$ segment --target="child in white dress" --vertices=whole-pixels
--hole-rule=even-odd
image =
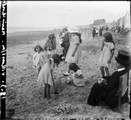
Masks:
[[[45,63],[46,59],[46,55],[43,49],[40,45],[36,45],[34,49],[35,52],[33,56],[33,62],[34,68],[35,66],[38,70],[38,74],[39,73],[41,69],[43,64]]]
[[[41,85],[44,84],[45,85],[44,90],[44,97],[46,98],[50,98],[50,87],[53,86],[54,88],[54,94],[58,94],[58,91],[57,93],[56,89],[53,76],[53,70],[56,66],[57,68],[59,64],[61,59],[59,55],[57,54],[53,54],[51,58],[49,57],[47,61],[42,67],[38,76],[37,82],[41,84]]]
[[[115,46],[115,44],[113,40],[112,35],[110,32],[107,32],[103,34],[104,38],[103,43],[102,41],[101,54],[99,61],[100,70],[102,75],[102,77],[107,76],[109,76],[109,67],[111,63],[112,58],[114,54]]]

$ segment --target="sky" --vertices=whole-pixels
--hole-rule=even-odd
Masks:
[[[83,25],[87,25],[92,24],[94,20],[99,19],[106,19],[106,22],[110,22],[115,21],[119,18],[122,17],[126,14],[126,12],[130,10],[130,2],[128,1],[7,1],[7,26],[10,27],[53,27],[66,26]]]

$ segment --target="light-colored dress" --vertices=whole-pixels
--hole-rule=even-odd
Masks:
[[[41,67],[42,67],[42,65],[46,62],[47,58],[46,53],[44,52],[39,52],[41,53],[35,52],[33,56],[33,65],[38,68]]]
[[[98,62],[100,67],[101,66],[109,67],[108,59],[109,60],[110,59],[112,52],[111,54],[111,50],[113,50],[115,46],[114,45],[113,43],[109,42],[104,42],[104,46],[103,49],[100,54],[100,58]]]
[[[80,58],[81,53],[81,49],[80,45],[79,45],[78,44],[80,44],[79,36],[78,38],[78,36],[73,34],[70,39],[70,44],[66,57],[65,61],[68,63],[74,63],[78,64],[78,62]],[[73,54],[77,44],[79,46],[78,47],[74,56],[71,55]]]
[[[50,58],[42,67],[38,76],[37,82],[40,84],[48,84],[52,86],[53,86],[53,80],[51,74],[51,70],[53,70],[53,67],[54,63],[52,58]]]
[[[68,77],[67,82],[72,81],[73,81],[74,85],[79,86],[85,86],[85,80],[82,78],[84,78],[83,74],[81,70],[76,70],[78,71],[72,74]],[[81,74],[83,77],[80,77]]]

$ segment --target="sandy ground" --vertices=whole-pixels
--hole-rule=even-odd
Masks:
[[[48,100],[44,98],[43,87],[37,83],[36,78],[37,80],[37,72],[35,68],[33,68],[32,63],[33,48],[36,44],[40,43],[38,44],[44,45],[44,41],[39,40],[31,44],[18,45],[13,47],[9,47],[7,50],[7,67],[6,72],[7,94],[6,105],[7,109],[15,109],[15,112],[14,117],[23,118],[23,119],[30,118],[37,118],[52,117],[56,118],[61,117],[101,117],[106,118],[104,117],[113,118],[123,118],[128,119],[129,115],[129,106],[126,102],[125,104],[121,106],[120,111],[117,110],[115,111],[110,110],[109,108],[105,106],[93,107],[87,104],[86,104],[89,93],[94,82],[96,82],[98,77],[100,77],[99,66],[98,68],[97,61],[99,57],[99,54],[101,42],[101,38],[97,38],[86,42],[84,41],[82,44],[82,58],[79,65],[84,73],[85,77],[86,85],[83,87],[77,87],[72,85],[68,85],[65,83],[66,77],[63,76],[63,74],[67,69],[67,65],[62,63],[60,64],[59,69],[55,69],[55,76],[54,74],[56,86],[57,87],[60,94],[56,96],[54,96],[52,92],[51,95],[52,99]],[[72,112],[66,113],[55,114],[52,112],[54,108],[63,103],[64,103],[68,104],[72,106]],[[110,71],[112,72],[114,68],[115,64],[115,61],[114,63],[113,61],[112,67]],[[53,93],[53,88],[52,91]],[[114,61],[114,57],[113,60]]]

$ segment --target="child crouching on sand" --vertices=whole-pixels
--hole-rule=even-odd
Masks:
[[[46,55],[43,49],[40,45],[36,45],[34,49],[35,52],[33,56],[33,65],[38,69],[38,73],[39,73],[43,65],[46,61]]]
[[[53,70],[56,66],[57,68],[60,63],[61,58],[60,57],[58,54],[53,54],[51,58],[49,57],[47,61],[42,67],[38,76],[38,77],[37,81],[41,84],[44,84],[45,85],[44,90],[44,97],[46,98],[50,98],[50,91],[52,85],[54,88],[54,94],[58,94],[58,93],[55,86],[53,75]]]
[[[72,63],[69,65],[70,75],[67,79],[66,83],[68,84],[72,82],[73,82],[74,85],[79,86],[84,86],[85,84],[85,82],[83,78],[84,78],[84,76],[82,72],[76,63]]]

